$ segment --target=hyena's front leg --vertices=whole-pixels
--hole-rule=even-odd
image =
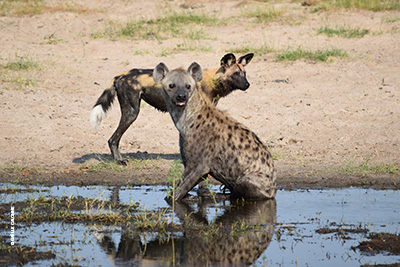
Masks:
[[[182,200],[189,191],[198,184],[202,177],[209,173],[210,169],[202,164],[200,164],[193,168],[185,167],[184,175],[183,176],[183,180],[177,187],[176,191],[174,195],[175,197],[175,201],[179,201]],[[170,203],[172,199],[171,197],[167,197],[165,200]]]

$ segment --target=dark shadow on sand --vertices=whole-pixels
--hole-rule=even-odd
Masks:
[[[181,158],[179,153],[171,154],[151,153],[145,152],[141,152],[139,151],[135,153],[130,153],[122,154],[123,158],[126,159],[133,159],[142,160],[155,159],[176,160],[182,159]],[[112,161],[114,160],[111,155],[112,154],[90,153],[92,154],[86,154],[72,160],[73,163],[79,164],[83,164],[87,162],[92,159],[94,159],[100,161]]]

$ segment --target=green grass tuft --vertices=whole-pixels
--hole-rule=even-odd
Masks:
[[[399,21],[400,21],[400,17],[386,17],[388,18],[384,18],[383,21],[387,23],[393,23]]]
[[[66,41],[58,37],[57,37],[55,33],[53,33],[45,36],[44,37],[44,41],[40,43],[43,44],[49,44],[51,45],[61,43],[65,43]]]
[[[143,19],[137,20],[131,20],[125,23],[121,23],[113,21],[109,22],[104,31],[97,32],[91,34],[91,37],[95,39],[102,38],[128,38],[141,40],[142,39],[153,39],[162,40],[176,37],[193,40],[208,39],[213,39],[207,35],[202,28],[202,26],[212,26],[219,25],[220,23],[216,16],[212,16],[205,13],[181,12],[170,11],[168,14],[154,19],[147,20]]]
[[[22,70],[26,70],[37,69],[41,68],[41,64],[37,61],[33,60],[31,56],[30,55],[22,56],[15,55],[15,57],[14,58],[9,60],[6,64],[2,65],[0,65],[1,68],[6,69],[17,71]]]
[[[7,0],[3,1],[0,1],[0,16],[30,16],[37,15],[45,13],[66,12],[71,12],[80,14],[84,13],[93,12],[97,12],[97,10],[92,10],[84,7],[78,4],[63,3],[52,6],[47,6],[43,0]]]
[[[167,24],[172,26],[179,25],[186,25],[190,24],[206,26],[215,26],[221,24],[220,20],[215,15],[213,16],[206,13],[184,12],[186,11],[179,12],[171,10],[166,16],[158,18],[154,20],[150,20],[149,23],[160,24]]]
[[[211,52],[212,50],[212,48],[208,46],[206,46],[199,44],[198,45],[194,44],[180,43],[181,44],[177,44],[176,47],[172,48],[165,48],[161,51],[160,56],[165,57],[169,56],[173,54],[176,54],[189,51],[194,52],[194,51],[203,52]]]
[[[255,55],[262,56],[275,51],[275,49],[267,45],[264,45],[257,47],[249,45],[250,46],[244,46],[237,48],[226,50],[226,52],[239,53],[239,54],[254,53]]]
[[[295,49],[297,50],[288,50],[284,52],[277,55],[277,60],[280,61],[294,61],[303,59],[312,61],[317,62],[327,62],[329,58],[335,57],[340,58],[344,58],[348,56],[347,52],[344,51],[340,49],[323,50],[319,50],[315,51],[304,50],[300,48]]]
[[[278,20],[279,19],[283,16],[283,12],[279,10],[275,10],[275,8],[273,7],[264,7],[266,8],[257,7],[256,9],[248,11],[244,13],[245,16],[251,18],[255,18],[257,23],[264,23]]]
[[[1,1],[0,4],[0,16],[13,16],[34,15],[43,13],[43,11],[45,7],[45,5],[43,0],[16,0],[10,1],[5,0],[7,1]]]
[[[382,164],[384,163],[376,164],[371,164],[367,158],[366,160],[364,160],[360,163],[356,163],[352,161],[349,161],[343,164],[340,170],[341,173],[350,174],[363,174],[367,173],[382,174],[398,174],[400,170],[398,166],[395,164]]]
[[[337,36],[347,38],[361,38],[370,33],[369,29],[352,28],[341,27],[331,28],[327,26],[323,27],[322,27],[318,30],[318,34],[324,34],[330,37],[335,36]]]
[[[367,10],[372,11],[377,11],[396,10],[400,10],[400,2],[397,0],[335,0],[334,3],[335,7],[350,9],[354,8]]]
[[[332,9],[361,9],[375,12],[393,10],[400,10],[400,1],[396,0],[338,0],[334,1],[328,0],[324,0],[319,3],[321,4],[316,4],[314,9],[312,11],[314,12],[331,10]]]

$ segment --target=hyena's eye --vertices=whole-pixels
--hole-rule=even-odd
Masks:
[[[189,84],[187,84],[186,87],[189,91],[191,89],[191,85]]]
[[[169,83],[169,88],[172,89],[175,87],[175,84],[171,83],[170,85]]]

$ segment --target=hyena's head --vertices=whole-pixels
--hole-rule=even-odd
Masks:
[[[217,73],[217,74],[221,75],[221,80],[224,84],[225,90],[230,91],[226,93],[228,93],[238,89],[243,90],[247,90],[251,84],[247,81],[245,67],[251,61],[254,55],[253,53],[246,54],[238,59],[237,60],[233,53],[229,53],[224,56],[221,60],[221,65]]]
[[[162,84],[163,90],[164,98],[166,98],[167,103],[171,103],[175,106],[182,107],[186,106],[188,100],[192,92],[196,87],[198,82],[202,80],[203,76],[203,72],[201,67],[197,62],[193,62],[186,71],[182,69],[176,69],[170,72],[167,66],[163,63],[159,63],[155,68],[153,72],[153,77],[155,82]]]

